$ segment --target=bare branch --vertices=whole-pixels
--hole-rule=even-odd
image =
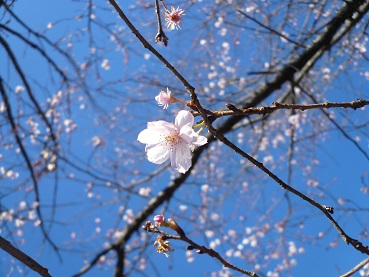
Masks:
[[[213,258],[217,259],[224,267],[228,268],[246,275],[254,277],[258,277],[258,275],[254,272],[249,271],[238,267],[226,261],[218,252],[204,246],[198,244],[186,236],[183,231],[177,233],[180,233],[180,236],[176,236],[168,234],[169,233],[164,232],[156,227],[148,220],[145,225],[141,227],[146,231],[150,233],[160,233],[159,240],[171,239],[183,241],[191,245],[185,249],[190,250],[197,249],[197,254],[206,254]]]
[[[253,107],[242,109],[237,108],[232,104],[226,104],[226,107],[231,111],[213,111],[205,110],[206,114],[213,115],[211,116],[219,117],[233,115],[245,115],[258,114],[265,115],[270,114],[277,110],[300,110],[302,111],[314,109],[344,108],[346,109],[349,108],[355,110],[363,107],[369,105],[369,100],[359,100],[361,99],[349,102],[329,102],[310,104],[288,104],[276,102],[272,102],[272,106]]]
[[[0,75],[0,92],[4,101],[9,122],[12,128],[12,132],[19,147],[22,155],[26,163],[28,169],[30,173],[35,193],[35,200],[37,203],[36,210],[38,215],[40,219],[40,224],[41,230],[45,238],[51,245],[54,249],[58,255],[59,259],[61,259],[60,253],[58,252],[58,248],[54,242],[53,242],[45,228],[44,222],[40,207],[40,195],[37,178],[36,177],[31,161],[21,139],[19,135],[17,126],[14,120],[11,107],[5,89],[3,85],[3,80]],[[0,37],[0,43],[2,38]]]
[[[369,263],[369,258],[368,258],[364,260],[354,267],[354,268],[342,275],[339,277],[347,277],[351,276],[362,268],[367,264]]]
[[[158,1],[160,0],[155,0],[155,8],[157,16],[158,26],[158,31],[156,36],[155,39],[156,42],[161,41],[163,42],[166,47],[168,44],[168,40],[169,40],[165,34],[163,30],[162,25],[160,13],[160,9]]]
[[[40,274],[41,276],[46,277],[51,277],[51,276],[48,271],[48,269],[44,267],[37,262],[29,256],[17,248],[12,245],[9,241],[0,236],[0,248],[4,250],[6,252],[11,255],[19,261],[30,268],[32,270]]]

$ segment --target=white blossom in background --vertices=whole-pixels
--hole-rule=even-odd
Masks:
[[[24,210],[27,206],[26,202],[25,201],[21,201],[19,204],[19,208],[20,210]]]
[[[94,136],[92,139],[92,143],[93,147],[104,146],[106,145],[106,141],[100,137],[98,136]]]
[[[127,222],[129,224],[131,224],[133,222],[134,218],[134,214],[132,210],[133,209],[127,209],[125,215],[123,216],[123,220]]]
[[[208,238],[212,238],[214,235],[214,231],[210,230],[206,230],[205,233],[205,234]]]
[[[16,85],[15,92],[17,94],[18,94],[22,92],[23,90],[24,92],[24,87],[19,85],[17,87]]]
[[[189,111],[181,110],[175,119],[175,124],[160,120],[161,121],[148,122],[147,129],[143,130],[138,136],[137,140],[146,145],[145,149],[149,161],[156,164],[161,164],[170,159],[172,168],[184,174],[192,165],[191,156],[191,152],[195,146],[200,146],[207,143],[207,138],[198,134],[191,128],[194,123],[194,116]]]
[[[69,133],[73,131],[77,128],[77,125],[70,119],[65,119],[63,123],[64,123],[66,133]]]
[[[179,208],[181,211],[185,211],[189,208],[185,205],[180,205]]]
[[[110,64],[109,60],[105,59],[104,59],[101,64],[101,67],[106,70],[109,70],[110,68]]]
[[[145,187],[147,188],[142,187],[141,189],[140,187],[138,194],[141,196],[148,197],[151,191],[151,187]]]
[[[194,251],[186,251],[186,256],[188,264],[189,263],[193,262],[195,258],[193,252]]]

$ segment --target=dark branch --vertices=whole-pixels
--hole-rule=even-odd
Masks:
[[[46,268],[41,265],[36,261],[20,250],[15,247],[8,241],[2,237],[0,235],[0,248],[4,250],[6,252],[11,255],[19,261],[30,268],[32,270],[40,274],[41,276],[46,277],[52,277],[49,273],[47,268]]]

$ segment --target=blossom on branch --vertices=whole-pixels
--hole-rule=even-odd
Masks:
[[[207,143],[207,138],[195,132],[192,127],[194,123],[194,116],[189,111],[181,110],[175,118],[175,124],[160,120],[161,121],[148,122],[147,129],[140,132],[137,139],[142,143],[146,144],[145,150],[149,161],[156,164],[161,164],[170,158],[172,168],[184,174],[192,166],[191,153],[195,146],[200,146]]]
[[[160,227],[163,223],[167,223],[165,221],[164,215],[162,214],[158,214],[160,215],[156,215],[154,218],[154,222],[156,227]]]
[[[172,5],[170,13],[169,10],[164,14],[166,22],[167,22],[167,28],[171,30],[176,29],[180,29],[180,26],[182,23],[181,17],[184,15],[184,10],[180,9],[179,6],[176,10]]]
[[[158,103],[159,106],[163,106],[163,109],[167,109],[171,100],[171,92],[167,87],[167,92],[161,91],[160,91],[159,95],[156,96],[155,99]]]
[[[182,100],[178,99],[171,94],[172,92],[167,87],[167,92],[163,91],[160,91],[160,92],[155,98],[159,106],[163,106],[163,109],[167,109],[168,108],[170,103],[174,103],[179,102],[184,104],[187,105],[188,103]]]

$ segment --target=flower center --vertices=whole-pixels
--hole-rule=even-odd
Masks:
[[[172,150],[175,148],[180,140],[179,133],[178,131],[174,131],[169,135],[164,137],[164,142],[169,149]]]
[[[178,14],[179,13],[173,13],[172,15],[171,13],[170,20],[175,23],[179,23],[181,18]]]

